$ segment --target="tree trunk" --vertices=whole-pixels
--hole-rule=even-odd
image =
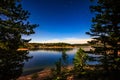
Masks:
[[[114,49],[114,58],[117,58],[118,56],[118,50],[116,49]]]

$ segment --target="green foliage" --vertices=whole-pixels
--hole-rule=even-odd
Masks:
[[[120,56],[118,56],[118,52],[120,49],[120,43],[119,45],[120,41],[120,14],[119,16],[120,12],[120,8],[118,7],[120,7],[119,3],[120,5],[120,0],[96,0],[96,4],[90,7],[92,12],[96,13],[95,14],[95,15],[92,19],[93,24],[92,25],[91,29],[89,30],[91,31],[86,33],[91,36],[93,39],[91,43],[94,43],[95,53],[103,54],[105,57],[104,56],[104,61],[103,63],[111,65],[112,64],[117,65],[115,66],[119,66],[120,65],[116,64],[118,62],[114,60]],[[111,54],[113,55],[109,55],[109,53]]]
[[[52,76],[53,74],[52,80],[66,80],[67,78],[67,76],[69,73],[67,69],[67,61],[68,55],[67,55],[65,50],[63,50],[61,58],[55,63],[55,67],[56,65],[55,69],[52,69]]]
[[[13,80],[17,78],[21,75],[22,71],[22,67],[24,66],[24,61],[29,59],[30,57],[28,55],[28,51],[18,51],[19,46],[23,46],[24,44],[25,43],[29,41],[29,40],[22,39],[22,35],[29,35],[34,33],[34,31],[33,29],[38,25],[34,24],[30,24],[27,20],[28,19],[30,14],[27,10],[23,10],[22,6],[20,2],[20,0],[0,0],[0,80],[11,80],[11,79]]]
[[[84,53],[84,51],[80,48],[75,55],[74,60],[74,69],[76,72],[80,72],[84,70],[84,66],[86,65],[87,55],[88,54]]]
[[[56,64],[56,68],[55,71],[56,69],[56,74],[59,75],[61,74],[61,67],[62,61],[61,63],[61,58],[56,62],[55,66]]]

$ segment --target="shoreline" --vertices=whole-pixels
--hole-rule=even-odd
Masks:
[[[34,79],[31,78],[35,75],[37,75],[36,79],[35,80],[42,80],[46,80],[47,77],[51,77],[52,75],[52,73],[51,68],[47,68],[45,69],[44,69],[35,73],[32,73],[28,75],[22,76],[21,76],[16,80],[34,80]],[[94,68],[98,66],[86,66],[85,69],[87,70],[91,70],[92,71],[96,69]],[[67,80],[74,80],[74,78],[75,74],[70,75],[72,76],[68,76]],[[75,66],[67,66],[68,71],[69,70],[73,70],[73,67]],[[102,68],[99,69],[102,70]],[[83,80],[85,78],[81,79]],[[78,78],[77,80],[79,80]]]
[[[50,75],[51,71],[51,69],[45,69],[34,73],[32,73],[27,75],[23,75],[18,78],[17,80],[33,80],[32,77],[35,73],[39,74],[38,75],[38,78],[40,78],[40,80],[43,80]]]
[[[40,71],[26,75],[22,75],[16,80],[33,80],[32,77],[33,75],[37,73],[38,75],[38,79],[36,80],[43,80],[48,77],[52,76],[51,72],[52,74],[51,68],[48,68],[44,69]],[[73,68],[73,66],[67,66],[68,71],[69,70],[72,70]]]
[[[27,48],[18,48],[17,51],[26,51],[30,49]]]

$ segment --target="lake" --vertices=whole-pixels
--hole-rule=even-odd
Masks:
[[[33,56],[30,60],[29,59],[27,63],[26,61],[23,69],[23,75],[28,74],[42,70],[46,68],[53,68],[55,66],[55,62],[59,60],[60,57],[61,59],[62,51],[58,51],[46,50],[36,50],[32,51],[29,51],[29,56]],[[66,53],[68,56],[68,63],[69,65],[73,65],[73,59],[75,54],[78,49],[77,48],[70,50],[66,51]],[[86,63],[93,65],[100,64],[96,61],[89,61]],[[88,54],[89,56],[93,56],[96,57],[100,55]]]

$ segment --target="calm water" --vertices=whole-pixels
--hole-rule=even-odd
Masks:
[[[23,70],[23,74],[27,74],[39,71],[46,68],[53,68],[55,66],[55,62],[58,61],[59,58],[61,58],[62,52],[63,51],[55,51],[41,50],[34,50],[36,51],[31,51],[30,50],[29,55],[34,57],[27,62],[25,62],[24,69]],[[74,56],[77,50],[78,49],[72,49],[74,50],[70,50],[65,53],[68,55],[68,64],[71,65],[72,65]],[[94,61],[90,62],[90,61],[87,63],[91,64],[95,65],[93,64],[98,64],[98,62],[96,61],[92,62]],[[91,56],[95,56],[97,55],[89,54],[87,55]]]

